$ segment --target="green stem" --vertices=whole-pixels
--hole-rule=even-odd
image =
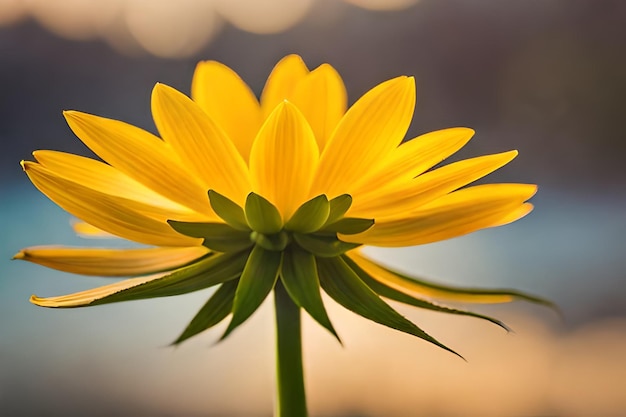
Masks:
[[[277,401],[275,417],[308,417],[304,384],[302,358],[301,329],[300,309],[291,299],[279,279],[274,290],[275,297],[277,354],[276,355]]]

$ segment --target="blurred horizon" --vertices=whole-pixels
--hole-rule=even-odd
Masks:
[[[620,417],[626,414],[622,383],[626,378],[626,256],[626,170],[622,161],[626,148],[621,125],[626,84],[626,2],[615,0],[268,0],[262,8],[248,0],[178,1],[116,0],[104,3],[91,0],[0,0],[0,214],[3,222],[0,253],[0,415],[9,417],[60,416],[270,416],[273,405],[273,329],[269,304],[225,342],[216,344],[221,327],[195,338],[177,348],[167,347],[205,301],[211,290],[183,296],[85,309],[47,310],[29,304],[29,295],[55,295],[103,285],[108,279],[60,273],[10,258],[23,247],[47,244],[106,246],[109,240],[82,240],[71,233],[71,217],[35,189],[18,164],[36,149],[50,149],[94,156],[67,127],[61,111],[71,109],[119,119],[156,133],[150,112],[150,92],[157,81],[189,93],[194,66],[201,60],[217,60],[231,67],[259,94],[273,65],[286,54],[299,53],[311,69],[327,61],[341,73],[352,103],[376,84],[399,75],[416,76],[417,105],[407,140],[428,131],[457,126],[472,127],[477,133],[466,147],[445,162],[518,148],[520,154],[512,163],[485,178],[484,182],[522,182],[539,184],[534,213],[514,224],[430,245],[399,249],[366,248],[371,256],[398,269],[435,280],[463,286],[516,288],[552,299],[563,309],[564,322],[547,309],[522,303],[488,306],[463,306],[504,320],[515,329],[512,334],[477,320],[398,307],[403,314],[469,359],[467,363],[426,343],[370,323],[324,300],[345,346],[341,347],[323,330],[305,318],[305,365],[311,417],[520,417]]]
[[[29,18],[0,28],[1,77],[12,82],[0,86],[0,111],[3,116],[0,137],[6,146],[0,158],[0,179],[23,179],[15,164],[36,149],[57,149],[89,154],[66,126],[60,111],[74,109],[127,121],[154,132],[149,110],[149,93],[156,82],[164,82],[188,94],[194,66],[200,60],[214,59],[233,67],[258,95],[274,63],[288,53],[300,53],[311,68],[327,61],[336,67],[345,80],[351,103],[375,84],[398,75],[416,75],[418,103],[407,139],[428,131],[455,126],[474,127],[477,136],[458,157],[519,148],[521,157],[506,169],[512,178],[569,188],[603,189],[607,191],[626,182],[626,170],[622,169],[620,154],[626,150],[620,127],[620,101],[626,93],[626,55],[619,53],[626,31],[619,18],[626,15],[626,4],[618,1],[595,2],[591,0],[513,1],[504,5],[492,0],[422,0],[404,10],[377,12],[356,7],[337,0],[314,1],[303,21],[280,33],[257,35],[226,25],[212,42],[191,56],[177,59],[162,59],[148,55],[129,56],[119,54],[102,40],[74,41],[56,37]]]

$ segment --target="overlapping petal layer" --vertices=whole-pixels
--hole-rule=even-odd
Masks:
[[[318,162],[318,149],[313,132],[301,112],[291,103],[285,101],[274,110],[260,130],[252,149],[250,157],[250,173],[254,192],[263,196],[275,205],[283,217],[283,221],[287,221],[299,206],[308,199],[309,191]]]
[[[261,95],[261,106],[263,117],[267,118],[272,111],[284,100],[291,100],[298,84],[310,73],[302,59],[296,55],[288,55],[278,62],[269,76]]]
[[[174,151],[169,145],[150,133],[128,124],[118,121],[73,111],[63,112],[70,127],[79,138],[97,155],[107,163],[158,193],[192,209],[201,213],[211,214],[211,210],[206,197],[206,192],[198,181],[184,166],[184,162],[180,160]]]
[[[127,249],[82,248],[51,246],[42,246],[22,249],[14,258],[28,261],[54,269],[77,274],[101,276],[127,276],[151,274],[176,268],[191,262],[207,254],[209,250],[202,246],[178,247],[166,247]]]
[[[424,205],[485,176],[509,162],[517,155],[517,150],[504,153],[479,157],[456,162],[426,173],[414,179],[409,179],[382,186],[374,191],[356,197],[349,213],[352,216],[368,217],[387,220],[391,218],[406,217],[410,213],[420,209]]]
[[[33,156],[50,174],[92,189],[101,193],[136,201],[142,204],[158,207],[169,213],[182,215],[188,218],[197,218],[198,221],[211,219],[210,218],[162,196],[118,170],[109,165],[86,157],[55,151],[34,151]]]
[[[348,242],[355,242],[377,246],[390,246],[394,247],[411,246],[429,243],[464,235],[481,229],[498,225],[504,218],[508,222],[513,220],[512,216],[522,216],[528,213],[528,207],[523,205],[536,191],[536,186],[523,184],[490,184],[471,187],[449,194],[421,207],[416,211],[404,217],[379,221],[371,228],[363,233],[352,235],[340,235],[341,239]]]
[[[223,64],[213,61],[204,61],[197,65],[192,81],[191,94],[193,99],[210,117],[216,123],[222,128],[236,147],[243,158],[247,162],[253,141],[262,122],[262,117],[260,105],[253,92],[235,72]]]
[[[201,241],[179,234],[169,227],[165,221],[172,213],[167,210],[141,202],[111,195],[90,188],[55,175],[44,167],[39,164],[31,162],[23,162],[24,169],[35,186],[57,204],[70,213],[96,227],[117,236],[136,242],[159,246],[194,246]]]
[[[246,163],[224,131],[207,116],[198,105],[181,93],[170,87],[158,83],[153,90],[152,101],[152,111],[155,122],[164,141],[171,146],[181,160],[186,161],[186,166],[198,180],[204,190],[212,189],[226,196],[241,205],[245,200],[246,195],[251,191]]]
[[[85,238],[94,238],[98,239],[103,238],[115,238],[115,236],[111,234],[88,223],[81,221],[72,221],[71,226],[75,233],[79,236]]]
[[[474,133],[473,129],[463,128],[450,128],[424,134],[403,143],[393,150],[392,154],[382,166],[367,173],[353,185],[355,195],[360,196],[360,200],[365,200],[365,196],[376,194],[381,187],[390,187],[398,182],[405,183],[441,162],[460,149],[470,140]]]
[[[25,248],[14,257],[71,273],[132,278],[67,296],[30,299],[35,304],[48,307],[75,307],[181,294],[220,285],[175,343],[179,343],[217,324],[233,313],[223,339],[252,315],[275,286],[293,301],[295,310],[302,308],[338,338],[325,309],[320,289],[345,307],[373,321],[423,339],[455,353],[392,309],[381,297],[430,310],[485,319],[506,329],[500,321],[472,312],[436,304],[427,297],[466,302],[505,302],[517,298],[547,304],[544,300],[513,291],[452,288],[409,277],[373,262],[353,249],[361,245],[388,246],[412,246],[438,241],[515,221],[531,211],[536,186],[524,184],[468,185],[509,163],[517,154],[516,150],[468,159],[431,169],[467,144],[474,132],[460,127],[428,133],[402,143],[412,118],[415,104],[414,78],[401,76],[379,84],[348,108],[345,85],[336,70],[326,63],[310,72],[300,57],[292,54],[279,62],[269,76],[259,102],[248,85],[231,69],[212,60],[197,64],[190,98],[170,87],[157,83],[152,94],[152,114],[161,138],[125,123],[78,112],[64,112],[72,131],[104,161],[51,151],[35,151],[36,162],[23,162],[23,167],[33,184],[53,201],[80,220],[73,228],[86,237],[118,237],[154,247],[125,249],[38,247]]]
[[[56,308],[65,308],[78,307],[88,305],[94,301],[105,296],[119,292],[130,288],[137,287],[148,282],[153,281],[161,277],[164,274],[153,275],[133,278],[113,283],[93,289],[67,295],[43,298],[35,295],[31,296],[30,301],[38,306]]]
[[[362,177],[385,162],[389,155],[401,142],[409,126],[413,113],[415,102],[415,92],[414,79],[410,77],[399,77],[383,83],[369,91],[350,108],[338,124],[320,156],[320,162],[312,189],[313,196],[324,193],[330,198],[346,193],[352,194],[352,185]]]
[[[323,150],[332,133],[346,111],[347,101],[347,93],[341,77],[333,67],[327,64],[323,64],[305,76],[296,86],[289,100],[294,103],[303,114],[310,125],[317,141],[319,149]]]

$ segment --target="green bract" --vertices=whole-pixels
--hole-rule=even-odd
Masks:
[[[311,199],[298,208],[289,221],[284,223],[278,211],[268,200],[252,192],[248,195],[244,209],[223,195],[211,190],[209,196],[212,208],[226,223],[203,223],[167,221],[175,230],[190,237],[203,238],[203,245],[214,251],[228,254],[237,253],[239,266],[243,265],[238,275],[238,280],[223,284],[202,308],[183,333],[174,343],[179,343],[215,325],[232,313],[232,319],[222,339],[227,336],[256,310],[271,291],[279,279],[294,303],[309,313],[316,321],[327,329],[339,340],[327,314],[321,297],[319,276],[316,257],[337,257],[359,245],[339,241],[336,233],[358,233],[366,230],[374,224],[373,220],[342,217],[351,205],[351,198],[346,194],[329,201],[324,194]]]
[[[215,325],[232,313],[231,321],[222,338],[226,337],[258,308],[279,280],[294,303],[302,309],[340,341],[323,304],[321,289],[342,306],[370,320],[415,336],[455,353],[398,313],[379,297],[430,310],[485,319],[507,330],[501,321],[484,315],[445,306],[406,293],[384,283],[369,274],[345,253],[361,245],[341,241],[336,234],[354,234],[364,232],[374,224],[374,219],[344,217],[353,200],[346,193],[329,201],[325,195],[318,196],[302,204],[288,221],[284,222],[276,208],[269,201],[254,193],[248,194],[244,208],[211,189],[209,196],[212,207],[225,223],[192,223],[168,221],[174,229],[185,235],[204,239],[204,245],[213,251],[224,253],[208,257],[235,256],[238,272],[235,279],[224,282],[197,314],[175,343],[179,343]],[[510,295],[538,302],[546,302],[540,299],[508,291],[489,290],[457,289],[431,284],[387,270],[399,279],[432,286],[443,291],[477,295]],[[215,279],[216,284],[226,280]]]
[[[208,192],[211,207],[223,222],[200,223],[168,220],[169,225],[178,232],[189,237],[200,238],[209,252],[188,265],[148,280],[137,276],[116,292],[103,286],[104,297],[90,291],[48,299],[35,299],[40,305],[50,301],[54,307],[76,307],[183,294],[218,285],[220,286],[173,344],[177,344],[214,326],[232,314],[231,320],[221,339],[225,338],[252,315],[279,282],[285,295],[340,341],[325,309],[321,294],[321,289],[342,306],[370,320],[428,341],[451,352],[457,354],[399,314],[380,297],[433,311],[482,318],[508,330],[501,321],[484,315],[442,305],[400,289],[414,289],[425,294],[443,295],[450,299],[488,300],[517,298],[552,306],[549,301],[514,291],[455,288],[432,283],[396,272],[369,261],[353,250],[361,245],[342,241],[338,236],[362,233],[374,225],[374,219],[345,217],[353,200],[347,193],[330,200],[322,194],[302,204],[286,223],[273,203],[255,193],[247,195],[244,208],[214,190]]]

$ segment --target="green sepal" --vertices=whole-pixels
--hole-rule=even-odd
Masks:
[[[248,256],[248,251],[237,252],[211,255],[186,267],[181,268],[160,278],[132,287],[93,301],[90,305],[97,305],[118,302],[179,295],[201,290],[240,277]]]
[[[284,251],[280,277],[283,284],[289,295],[296,304],[308,312],[312,318],[325,328],[341,343],[341,341],[330,321],[323,303],[320,292],[320,286],[317,268],[315,258],[312,254],[301,249],[295,245],[292,245]]]
[[[299,207],[288,222],[285,225],[285,229],[301,233],[311,233],[320,229],[327,221],[330,211],[330,205],[326,196],[322,194],[306,202]]]
[[[247,197],[245,207],[245,216],[247,223],[251,229],[259,233],[269,235],[277,233],[283,228],[283,222],[280,213],[274,205],[260,195],[251,192]]]
[[[168,224],[176,231],[185,235],[204,239],[203,245],[215,251],[222,252],[229,252],[242,250],[251,246],[250,231],[245,231],[237,230],[225,223],[204,223],[184,222],[168,220]]]
[[[355,248],[361,246],[360,244],[344,242],[339,240],[334,236],[304,235],[305,234],[294,233],[293,236],[298,245],[307,251],[319,257],[333,257],[341,255],[347,251]]]
[[[329,214],[325,224],[326,225],[334,223],[340,219],[344,216],[351,206],[352,202],[352,197],[348,194],[343,194],[334,198],[329,201]]]
[[[325,226],[319,232],[326,233],[339,233],[347,235],[361,233],[367,230],[373,226],[375,222],[374,219],[356,218],[348,217],[344,217],[336,222]]]
[[[386,303],[362,281],[350,267],[340,258],[321,259],[317,260],[319,272],[320,284],[327,294],[337,302],[349,310],[363,317],[383,325],[417,337],[427,341],[462,358],[462,356],[438,341],[401,315]]]
[[[516,290],[504,289],[495,289],[473,288],[458,287],[438,284],[419,278],[413,276],[409,276],[378,264],[379,267],[396,276],[399,280],[414,284],[416,283],[422,286],[451,294],[459,295],[494,296],[507,296],[546,306],[561,315],[559,307],[551,301],[537,296],[524,293]]]
[[[502,328],[508,332],[510,328],[500,320],[481,314],[440,305],[426,300],[416,298],[401,291],[397,290],[382,283],[374,278],[361,268],[347,256],[343,255],[342,258],[346,263],[368,287],[381,296],[389,299],[416,307],[451,314],[469,316],[486,320]]]
[[[279,232],[279,233],[271,235],[266,235],[255,232],[251,232],[250,238],[258,245],[265,249],[273,251],[283,251],[290,241],[289,235],[284,231]]]
[[[260,305],[271,291],[277,280],[282,256],[282,252],[270,251],[266,250],[257,245],[252,250],[243,270],[236,292],[232,308],[233,316],[225,332],[219,340],[225,339],[232,331],[249,318]]]
[[[236,289],[238,284],[238,280],[232,280],[226,282],[221,285],[194,317],[183,332],[171,345],[177,345],[190,338],[216,325],[228,316],[231,312]]]
[[[210,203],[213,211],[229,225],[235,229],[242,231],[251,231],[246,221],[244,210],[238,205],[231,200],[213,190],[209,190],[208,193]]]

